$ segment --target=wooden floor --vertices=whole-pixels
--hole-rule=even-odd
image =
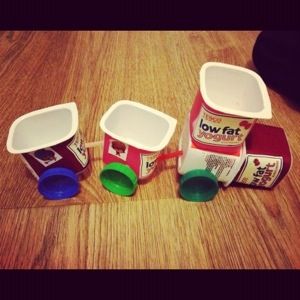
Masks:
[[[189,203],[179,198],[176,165],[176,160],[171,160],[160,164],[154,178],[149,182],[139,186],[134,196],[129,198],[117,196],[103,189],[97,177],[103,166],[98,147],[90,151],[91,165],[81,181],[81,193],[70,200],[56,202],[44,200],[37,190],[37,182],[24,166],[19,157],[8,153],[5,145],[10,125],[18,116],[34,110],[57,104],[75,101],[78,107],[80,127],[87,141],[101,140],[103,136],[99,126],[99,121],[104,112],[117,100],[126,99],[135,100],[171,115],[178,120],[176,131],[168,147],[170,151],[176,150],[185,117],[191,108],[198,85],[200,66],[207,61],[217,61],[239,65],[253,69],[251,54],[258,32],[174,32],[0,32],[0,106],[1,110],[0,127],[1,152],[0,203],[0,268],[216,268],[300,268],[300,175],[299,158],[300,153],[299,112],[285,99],[269,88],[269,93],[272,103],[273,119],[264,123],[283,127],[287,134],[293,157],[292,169],[282,182],[272,190],[256,190],[236,187],[222,188],[213,201],[205,203]]]

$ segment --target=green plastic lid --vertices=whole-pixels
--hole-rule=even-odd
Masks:
[[[219,188],[218,183],[216,176],[211,173],[210,171],[201,169],[197,169],[188,172],[181,177],[180,182],[180,193],[183,198],[189,201],[193,201],[202,202],[212,200],[217,193]]]
[[[137,182],[138,180],[136,175],[132,168],[127,165],[120,163],[114,162],[106,165],[103,169],[100,174],[100,180],[105,188],[115,194],[123,196],[128,196],[132,195],[135,191],[137,187]]]

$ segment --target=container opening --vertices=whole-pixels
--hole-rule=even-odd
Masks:
[[[210,192],[213,188],[214,190],[216,183],[211,180],[206,178],[200,177],[194,177],[196,178],[191,178],[182,184],[182,188],[188,190],[189,193],[199,197],[201,197],[203,193],[205,193]]]
[[[104,124],[107,130],[127,140],[131,140],[135,142],[143,145],[146,147],[154,147],[159,145],[168,133],[169,127],[169,122],[162,117],[153,113],[153,112],[145,110],[141,108],[126,104],[123,104],[119,106],[109,115]]]
[[[261,112],[264,108],[264,101],[260,85],[256,77],[249,73],[243,71],[221,67],[215,66],[211,66],[206,69],[205,74],[205,89],[210,101],[220,106],[235,110],[251,112]]]
[[[32,116],[24,119],[18,123],[15,129],[12,140],[12,146],[15,150],[19,150],[37,147],[37,146],[42,145],[56,141],[61,139],[68,135],[72,129],[72,112],[68,109],[64,108],[47,112]]]

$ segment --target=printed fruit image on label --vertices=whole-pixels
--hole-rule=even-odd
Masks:
[[[149,154],[140,154],[140,158],[141,162],[140,167],[140,173],[139,177],[142,178],[149,176],[154,170],[157,163],[157,158],[159,154],[159,152],[155,153]]]
[[[199,115],[195,124],[194,129],[192,135],[195,140],[204,144],[226,146],[237,146],[241,144],[245,139],[254,124],[254,120],[252,119],[228,116],[210,112],[210,111],[202,105]]]
[[[85,145],[84,141],[81,136],[79,132],[77,132],[73,139],[67,147],[73,152],[76,158],[84,168],[87,165],[88,161],[88,153],[85,147]]]
[[[236,181],[241,183],[261,187],[266,187],[270,188],[275,183],[279,176],[282,170],[283,164],[283,158],[281,157],[268,156],[258,155],[247,155],[247,157],[243,168],[239,176]]]
[[[53,164],[62,159],[62,156],[50,147],[46,148],[38,150],[28,153],[31,156],[37,161],[45,167],[47,167]]]
[[[108,153],[113,155],[125,161],[127,160],[128,149],[128,145],[120,141],[112,139],[111,140],[110,138],[109,143]]]

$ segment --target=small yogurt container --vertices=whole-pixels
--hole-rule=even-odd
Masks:
[[[81,173],[87,166],[89,161],[88,154],[83,137],[80,133],[78,126],[78,112],[76,103],[71,102],[40,109],[21,116],[14,121],[9,130],[7,141],[7,150],[13,154],[18,154],[36,179],[39,179],[40,175],[50,168],[69,168],[77,174]]]
[[[104,131],[103,162],[107,164],[113,162],[117,162],[125,164],[132,168],[139,179],[146,179],[154,172],[159,154],[168,144],[175,131],[177,120],[164,113],[137,102],[128,100],[120,100],[112,105],[105,113],[100,120],[100,128]]]

